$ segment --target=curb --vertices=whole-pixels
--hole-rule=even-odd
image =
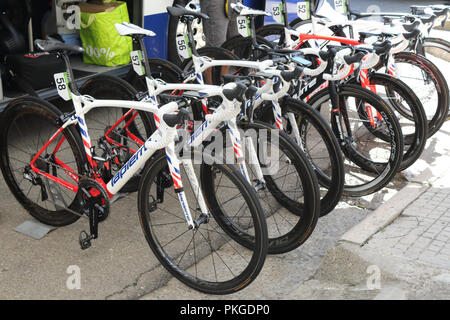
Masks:
[[[450,170],[447,166],[450,161],[450,154],[443,154],[432,165],[425,168],[420,174],[415,177],[404,187],[400,190],[391,198],[379,207],[362,221],[347,232],[340,238],[339,242],[355,244],[361,247],[367,243],[372,236],[390,224],[397,218],[398,218],[407,207],[431,187],[433,183],[437,180],[446,172]]]
[[[430,188],[430,186],[417,184],[419,183],[410,182],[390,199],[365,218],[365,219],[351,229],[342,236],[339,242],[348,242],[362,246],[376,233],[390,224],[398,217],[399,217],[406,207],[418,198],[423,193]]]

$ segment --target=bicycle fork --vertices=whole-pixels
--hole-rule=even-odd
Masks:
[[[207,223],[209,218],[209,213],[202,193],[200,189],[199,183],[191,160],[185,159],[180,160],[175,154],[175,144],[173,143],[166,147],[166,152],[169,169],[173,182],[174,191],[177,195],[188,225],[188,229],[196,229],[203,223]],[[181,179],[180,164],[182,164],[184,168],[197,202],[200,208],[199,208],[202,213],[199,219],[193,220],[186,197]]]
[[[228,126],[228,132],[232,141],[235,158],[238,165],[242,174],[245,178],[251,185],[255,182],[256,184],[255,188],[257,192],[265,187],[265,182],[263,174],[252,138],[250,137],[244,137],[245,141],[245,145],[248,149],[249,159],[250,164],[256,176],[254,181],[251,181],[250,178],[245,161],[245,156],[241,141],[241,135],[238,129],[236,120],[233,119],[227,122]]]

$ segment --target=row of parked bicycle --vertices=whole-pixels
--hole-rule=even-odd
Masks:
[[[46,224],[59,227],[74,223],[81,217],[89,219],[89,232],[82,231],[79,238],[81,249],[87,249],[98,236],[98,224],[109,216],[110,204],[126,192],[137,192],[139,219],[147,242],[162,265],[183,283],[197,290],[212,294],[227,294],[239,291],[249,285],[261,271],[267,254],[280,254],[296,249],[310,237],[320,217],[332,212],[343,196],[360,197],[379,191],[390,183],[397,173],[411,166],[421,155],[427,140],[441,128],[449,112],[449,89],[444,76],[432,59],[448,64],[449,44],[441,39],[428,38],[428,34],[443,15],[446,20],[449,8],[444,6],[414,7],[414,14],[382,16],[385,22],[359,20],[364,14],[338,18],[332,8],[324,7],[306,20],[288,21],[286,0],[272,13],[282,15],[284,24],[267,25],[255,30],[255,18],[270,14],[237,4],[233,6],[244,35],[227,41],[222,48],[205,47],[197,49],[192,24],[209,18],[194,7],[168,7],[168,13],[186,26],[184,37],[177,45],[185,59],[181,67],[164,60],[147,58],[143,39],[155,33],[131,24],[116,24],[119,35],[132,37],[135,49],[131,54],[133,69],[125,79],[102,75],[94,77],[78,88],[73,78],[68,51],[82,52],[83,48],[51,40],[36,40],[36,46],[43,51],[55,52],[66,62],[67,72],[54,75],[58,92],[63,99],[72,101],[73,108],[64,113],[50,103],[31,96],[12,101],[2,114],[0,126],[0,164],[5,181],[16,198],[33,217]],[[419,10],[431,11],[434,15],[421,15]]]

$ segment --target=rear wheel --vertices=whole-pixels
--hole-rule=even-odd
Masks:
[[[81,150],[75,127],[65,128],[34,162],[34,166],[43,173],[47,174],[51,178],[46,178],[44,174],[38,173],[32,170],[30,163],[50,139],[59,129],[58,119],[62,114],[57,108],[47,102],[30,97],[13,101],[2,113],[2,122],[0,128],[0,165],[6,183],[17,200],[31,215],[39,221],[48,225],[59,227],[68,225],[78,220],[80,215],[73,214],[80,212],[80,205],[76,197],[76,189],[71,190],[51,180],[56,177],[73,186],[77,186],[79,177],[83,174],[83,167],[85,163],[85,157]]]
[[[225,42],[222,47],[232,52],[240,58],[253,61],[258,61],[264,58],[268,56],[264,51],[258,50],[254,50],[252,45],[253,41],[252,38],[245,38],[241,36],[237,36],[230,39]],[[267,40],[262,37],[258,36],[257,35],[256,40],[259,45],[263,45],[269,48],[273,48],[273,45]]]
[[[396,76],[412,89],[415,92],[422,104],[426,114],[428,122],[428,137],[433,136],[441,127],[445,121],[449,110],[449,88],[445,78],[436,66],[429,60],[422,56],[408,52],[401,52],[394,55],[396,66]],[[385,66],[378,66],[376,71],[388,73]],[[409,110],[404,109],[403,116],[413,118]]]

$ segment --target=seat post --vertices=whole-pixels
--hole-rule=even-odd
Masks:
[[[75,79],[71,65],[70,60],[66,52],[64,51],[62,52],[57,52],[58,57],[62,58],[66,66],[66,70],[68,75],[69,81],[69,87],[72,92],[76,95],[80,95]]]
[[[136,35],[134,36],[133,37],[133,41],[137,42],[139,47],[140,47],[143,57],[143,61],[145,72],[148,77],[151,77],[151,71],[150,66],[148,61],[148,57],[146,47],[143,40],[144,36]]]
[[[193,19],[186,17],[185,19],[186,23],[188,36],[189,46],[191,49],[193,56],[194,56],[198,57],[199,55],[197,50],[195,41],[193,35],[193,31],[192,27]]]
[[[284,18],[284,24],[287,29],[289,26],[288,13],[287,6],[287,2],[286,0],[282,0],[282,13],[281,13]]]

